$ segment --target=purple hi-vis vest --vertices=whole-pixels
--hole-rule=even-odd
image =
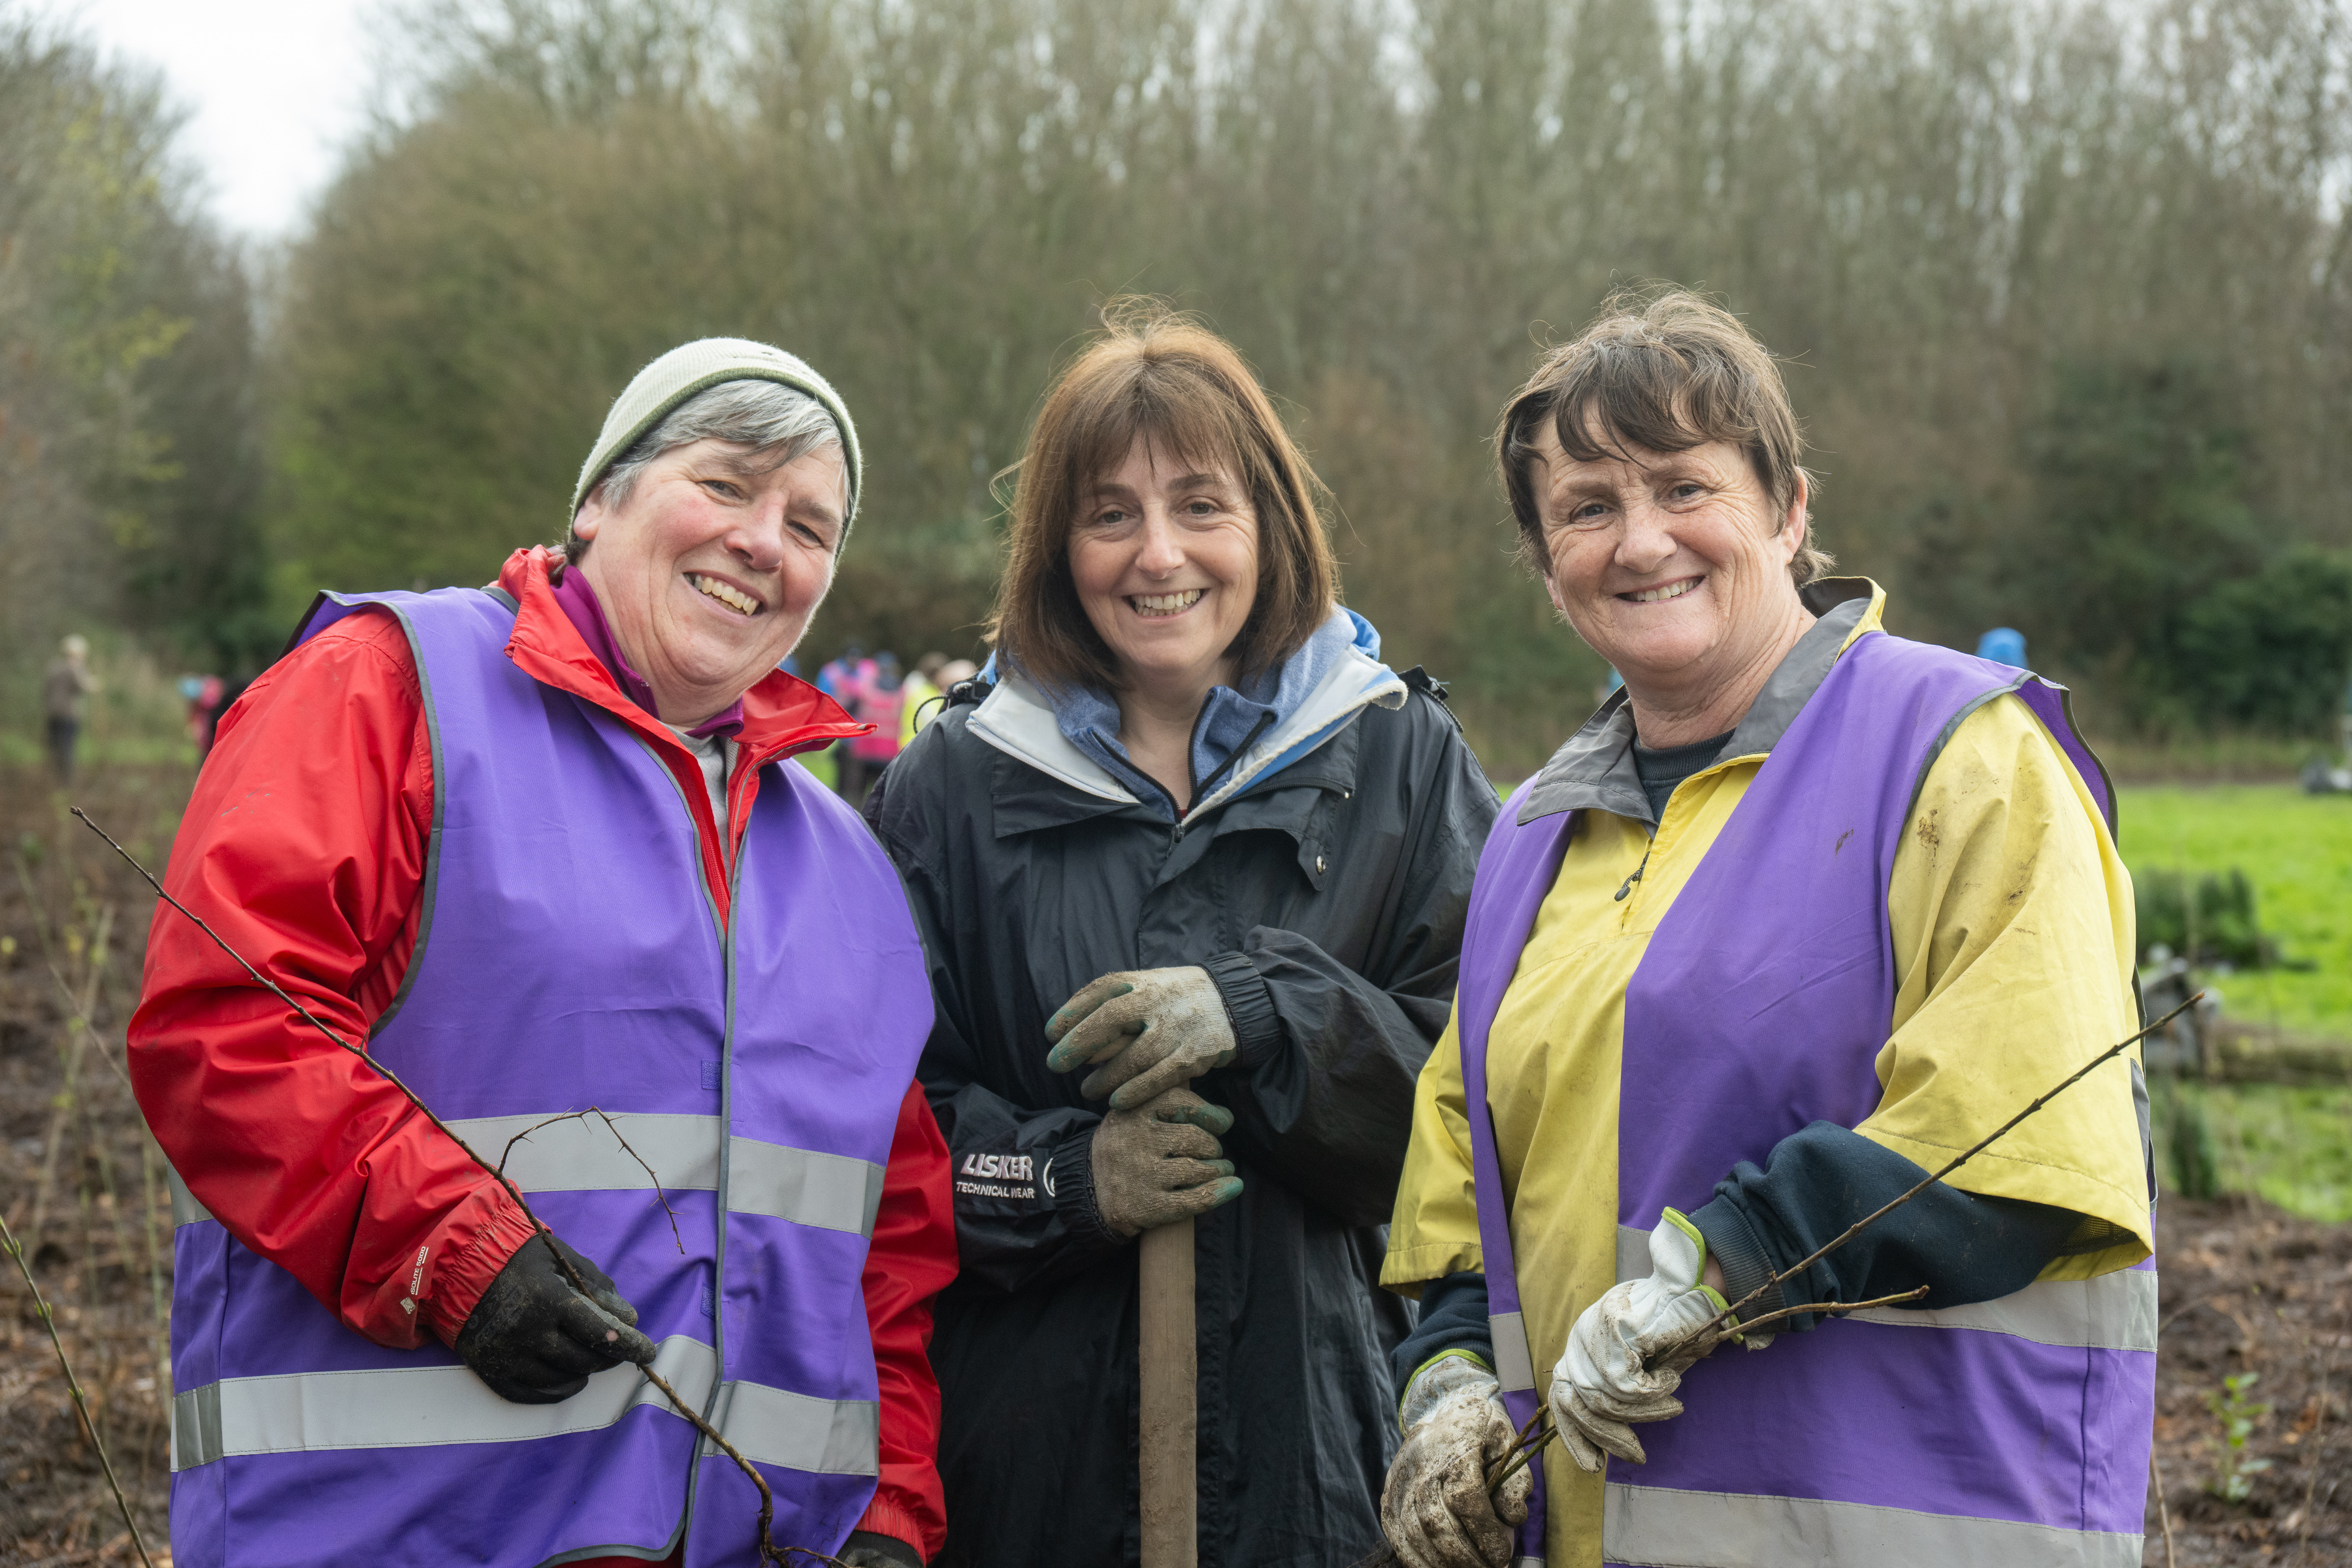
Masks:
[[[1876,1310],[1780,1337],[1764,1352],[1717,1354],[1684,1379],[1682,1416],[1642,1430],[1647,1465],[1609,1461],[1601,1549],[1607,1563],[1795,1568],[1836,1563],[1936,1568],[2137,1568],[2153,1415],[2156,1281],[2152,1261],[2095,1279],[2039,1282],[1998,1301],[1934,1311]],[[2033,709],[2113,822],[2107,780],[2073,728],[2062,691],[2021,671],[1874,632],[1847,648],[1770,753],[1647,946],[1626,994],[1619,1148],[1619,1279],[1648,1274],[1647,1237],[1666,1205],[1696,1210],[1736,1162],[1764,1163],[1775,1143],[1817,1120],[1858,1126],[1881,1101],[1874,1061],[1890,1033],[1896,975],[1885,899],[1916,788],[1955,725],[1984,702],[2013,690]],[[1483,854],[1468,916],[1459,989],[1459,1029],[1496,1367],[1515,1424],[1537,1414],[1555,1348],[1528,1345],[1486,1084],[1488,1034],[1539,907],[1553,885],[1572,832],[1574,812],[1518,823],[1526,785],[1507,804]],[[1545,1554],[1541,1474],[1518,1557],[1538,1563]]]
[[[517,1145],[507,1167],[548,1226],[608,1270],[660,1350],[655,1367],[758,1466],[775,1496],[774,1542],[836,1552],[872,1499],[878,1467],[878,1389],[861,1279],[898,1115],[933,1015],[918,940],[893,868],[845,805],[795,765],[769,765],[741,839],[728,931],[704,888],[694,821],[670,772],[611,715],[530,679],[503,653],[515,613],[501,595],[452,590],[331,599],[304,636],[374,602],[398,614],[415,651],[432,734],[435,811],[417,947],[400,995],[377,1025],[371,1048],[476,1150],[494,1162],[515,1131],[593,1102],[610,1113],[667,1192],[684,1251],[646,1173],[594,1119],[555,1124]],[[753,1563],[758,1498],[751,1483],[628,1365],[607,1371],[557,1405],[508,1405],[441,1347],[385,1350],[345,1328],[289,1275],[238,1244],[200,1210],[183,1209],[175,1237],[172,1537],[181,1568],[260,1568],[341,1560],[433,1568],[461,1563],[527,1565],[619,1552],[662,1557],[685,1531],[689,1566]]]

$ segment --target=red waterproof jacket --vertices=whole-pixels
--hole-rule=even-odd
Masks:
[[[246,1247],[286,1269],[352,1329],[385,1346],[415,1348],[427,1332],[451,1344],[485,1289],[531,1232],[512,1200],[382,1078],[320,1038],[169,907],[159,904],[147,947],[143,997],[129,1030],[129,1070],[147,1122],[193,1195]],[[428,729],[414,659],[398,622],[373,612],[347,617],[268,670],[223,717],[174,843],[165,885],[235,948],[345,1038],[361,1042],[400,989],[415,942],[434,789]],[[897,1537],[932,1557],[944,1542],[943,1501],[935,1463],[940,1398],[928,1358],[931,1299],[957,1272],[948,1151],[919,1085],[910,1085],[898,1118],[863,1281],[880,1384],[880,1479],[875,1500],[857,1528]],[[554,599],[544,549],[511,555],[499,581],[521,606],[507,652],[532,678],[604,708],[634,729],[673,772],[698,822],[709,887],[725,921],[733,838],[722,844],[697,760],[667,727],[629,700]],[[750,818],[761,764],[860,732],[861,727],[814,687],[778,672],[748,691],[728,794],[735,835]],[[400,1310],[407,1262],[425,1245],[444,1262],[415,1317]],[[331,1131],[358,1118],[394,1127],[354,1162],[323,1157],[347,1142]]]

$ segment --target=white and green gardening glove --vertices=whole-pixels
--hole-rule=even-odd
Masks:
[[[1485,1479],[1487,1469],[1512,1454],[1517,1434],[1501,1401],[1498,1380],[1483,1363],[1462,1353],[1438,1356],[1414,1374],[1399,1406],[1403,1442],[1388,1473],[1380,1504],[1382,1531],[1405,1568],[1498,1568],[1509,1560],[1516,1531],[1526,1521],[1534,1477],[1524,1466],[1502,1485],[1499,1497],[1490,1497]]]
[[[1049,1069],[1064,1073],[1090,1063],[1097,1068],[1079,1086],[1088,1099],[1109,1098],[1113,1110],[1132,1110],[1214,1068],[1231,1064],[1238,1052],[1232,1021],[1221,992],[1204,967],[1193,966],[1105,974],[1080,990],[1048,1022]]]
[[[1720,1293],[1701,1282],[1707,1252],[1703,1236],[1684,1214],[1668,1207],[1650,1237],[1653,1274],[1616,1285],[1579,1316],[1554,1371],[1548,1398],[1563,1447],[1583,1471],[1599,1473],[1611,1454],[1633,1463],[1646,1463],[1646,1454],[1632,1429],[1633,1424],[1665,1420],[1682,1413],[1684,1406],[1675,1396],[1683,1372],[1717,1347],[1727,1331],[1714,1328],[1652,1365],[1650,1360],[1708,1323],[1728,1306]]]

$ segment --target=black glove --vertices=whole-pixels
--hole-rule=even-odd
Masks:
[[[923,1568],[923,1561],[916,1548],[894,1537],[871,1531],[859,1531],[852,1533],[844,1547],[839,1561],[850,1568]]]
[[[556,1404],[582,1391],[589,1375],[622,1363],[651,1363],[656,1352],[653,1342],[635,1329],[637,1314],[597,1266],[553,1237],[534,1237],[515,1253],[487,1289],[459,1332],[453,1349],[492,1391],[511,1403]],[[549,1252],[551,1240],[594,1293],[593,1300],[574,1289]]]

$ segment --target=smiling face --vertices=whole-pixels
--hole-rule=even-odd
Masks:
[[[1796,595],[1788,566],[1805,537],[1805,489],[1801,481],[1787,514],[1778,516],[1744,451],[1720,440],[1671,454],[1632,448],[1596,462],[1568,458],[1548,420],[1537,437],[1533,479],[1549,565],[1544,577],[1550,598],[1585,641],[1620,670],[1639,709],[1645,700],[1677,710],[1713,710],[1713,693],[1747,688],[1739,711],[1811,619]]]
[[[660,719],[690,727],[728,708],[792,651],[830,585],[843,527],[846,474],[841,447],[830,445],[763,473],[758,456],[741,445],[705,438],[667,452],[644,470],[623,505],[608,507],[601,482],[581,506],[572,531],[592,545],[575,568],[586,574],[624,655],[652,687]]]
[[[1202,700],[1213,685],[1231,683],[1236,673],[1231,650],[1255,604],[1259,547],[1257,522],[1247,492],[1225,463],[1190,461],[1139,436],[1116,471],[1101,477],[1085,497],[1068,539],[1068,561],[1080,605],[1115,658],[1119,687]]]

